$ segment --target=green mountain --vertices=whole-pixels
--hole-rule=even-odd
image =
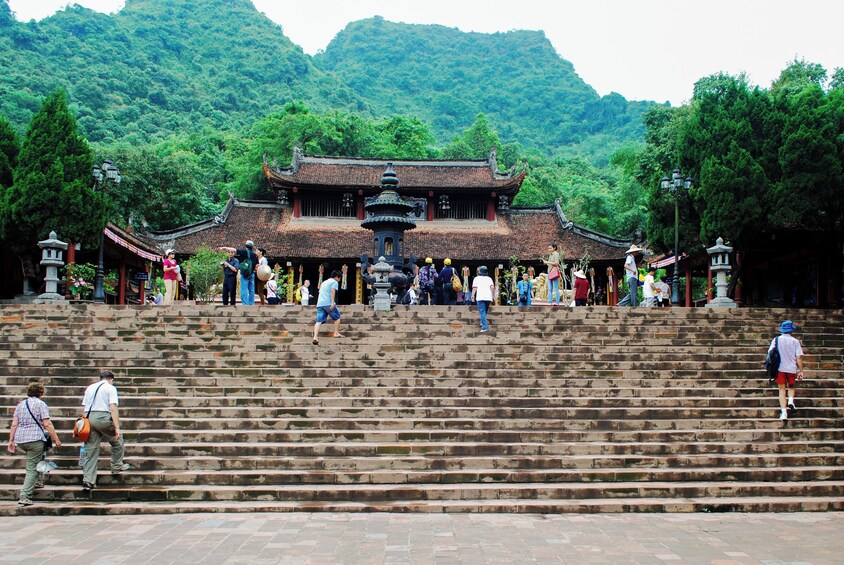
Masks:
[[[240,131],[294,99],[319,112],[334,109],[380,118],[400,114],[415,116],[429,124],[441,145],[468,128],[479,113],[485,113],[505,144],[512,141],[547,154],[607,155],[611,148],[643,135],[641,113],[649,104],[627,101],[616,93],[601,98],[554,49],[542,32],[519,31],[491,34],[466,33],[440,26],[396,24],[377,18],[352,23],[335,38],[325,52],[312,59],[282,34],[282,28],[257,11],[249,0],[128,0],[119,14],[105,15],[75,5],[39,22],[18,23],[11,14],[6,0],[0,0],[0,110],[22,133],[45,96],[57,87],[64,87],[82,132],[93,142],[107,145],[120,140],[136,145],[164,140],[175,132]]]
[[[651,104],[628,101],[616,93],[601,97],[577,75],[572,64],[559,56],[543,32],[523,31],[489,34],[471,33],[436,25],[414,25],[393,23],[378,17],[349,24],[315,60],[320,67],[332,73],[382,115],[397,113],[415,115],[432,125],[435,135],[448,139],[469,127],[478,113],[486,114],[505,142],[520,142],[523,146],[547,150],[581,143],[593,136],[609,136],[615,141],[641,139],[644,131],[640,114]]]
[[[315,109],[365,110],[365,104],[347,88],[326,73],[315,68],[310,57],[283,35],[282,28],[257,11],[249,0],[129,0],[117,15],[105,15],[75,5],[39,22],[20,23],[13,19],[6,0],[0,0],[0,112],[23,130],[47,93],[60,86],[66,88],[81,129],[91,141],[108,143],[117,140],[139,143],[161,140],[176,131],[199,131],[206,128],[233,130],[243,127],[294,99],[302,100]]]

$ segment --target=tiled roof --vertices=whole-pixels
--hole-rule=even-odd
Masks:
[[[377,190],[380,186],[380,181],[388,163],[392,163],[399,181],[398,192],[403,193],[445,189],[461,191],[472,190],[488,190],[508,194],[518,191],[527,171],[498,172],[494,152],[488,160],[435,161],[383,160],[340,157],[306,156],[296,151],[290,167],[273,167],[265,163],[264,171],[270,185],[273,189],[288,189],[294,187],[310,187],[324,189],[351,190]]]
[[[405,253],[467,261],[504,261],[513,255],[524,261],[537,260],[551,241],[557,242],[565,259],[579,259],[588,253],[594,261],[622,261],[629,243],[602,236],[569,223],[567,229],[552,205],[547,208],[525,209],[513,208],[509,212],[499,213],[496,222],[479,221],[419,222],[416,229],[405,233]],[[181,254],[192,254],[202,243],[211,247],[226,246],[241,246],[249,238],[266,249],[272,260],[354,259],[364,253],[372,254],[372,232],[361,228],[359,220],[316,220],[308,218],[292,219],[290,209],[271,204],[236,202],[225,218],[154,236],[168,242]]]

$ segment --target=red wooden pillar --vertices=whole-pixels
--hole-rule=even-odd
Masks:
[[[686,267],[686,277],[685,300],[685,307],[692,307],[692,273],[690,261]],[[676,280],[674,284],[678,284]]]
[[[713,299],[711,290],[712,286],[712,276],[711,265],[708,265],[707,284],[706,296],[707,298],[707,303],[710,303]]]
[[[357,210],[357,219],[362,222],[365,218],[364,197],[363,190],[359,190],[357,194],[358,194]]]
[[[487,206],[487,221],[495,221],[495,203],[496,193],[492,192],[489,200]]]
[[[301,201],[298,189],[298,187],[293,187],[292,191],[293,195],[293,218],[301,218]]]
[[[426,208],[427,208],[426,220],[430,222],[434,220],[434,195],[433,191],[429,191],[427,198],[427,204]]]
[[[125,305],[126,301],[125,293],[127,281],[126,280],[126,265],[124,260],[121,260],[118,271],[118,294],[117,303],[120,305]]]
[[[744,305],[743,290],[743,286],[740,280],[735,287],[735,294],[734,298],[736,303],[739,307]],[[735,261],[736,259],[736,272],[740,271],[740,266],[743,258],[741,252],[736,252]]]
[[[75,263],[75,245],[73,241],[68,241],[67,255],[66,260],[66,265],[71,263]],[[70,299],[72,295],[69,290],[70,286],[67,282],[67,278],[66,277],[65,294],[65,298]]]

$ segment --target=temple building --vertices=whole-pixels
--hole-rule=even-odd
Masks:
[[[541,258],[550,242],[558,243],[560,253],[570,265],[588,258],[596,287],[603,288],[605,298],[609,273],[620,273],[629,241],[615,239],[569,222],[559,204],[532,208],[511,206],[526,175],[526,170],[500,172],[494,151],[486,160],[388,160],[305,155],[296,149],[289,167],[279,167],[264,160],[263,171],[275,198],[271,201],[249,201],[232,198],[222,213],[206,221],[150,236],[162,247],[173,247],[181,257],[193,254],[200,247],[238,246],[249,240],[266,249],[271,266],[276,264],[296,281],[308,278],[314,286],[334,269],[345,272],[340,300],[345,303],[360,303],[363,299],[361,277],[361,255],[377,258],[379,250],[371,232],[360,225],[370,217],[366,205],[374,201],[384,188],[380,183],[390,163],[399,183],[392,187],[404,202],[415,227],[402,235],[405,259],[415,256],[418,266],[427,257],[432,257],[438,270],[448,256],[458,273],[473,274],[481,264],[502,278],[513,260],[537,274],[545,271]],[[615,302],[612,295],[602,303]]]

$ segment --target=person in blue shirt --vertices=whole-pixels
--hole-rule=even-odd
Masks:
[[[317,313],[316,322],[314,327],[313,340],[313,345],[319,345],[318,335],[321,324],[326,321],[329,317],[334,321],[334,328],[333,337],[338,338],[345,337],[339,331],[341,315],[336,305],[337,293],[339,289],[339,283],[342,277],[342,273],[338,270],[334,270],[329,278],[320,285],[317,303]]]
[[[530,306],[532,302],[532,283],[528,274],[524,273],[521,281],[517,282],[518,301],[517,306]]]

